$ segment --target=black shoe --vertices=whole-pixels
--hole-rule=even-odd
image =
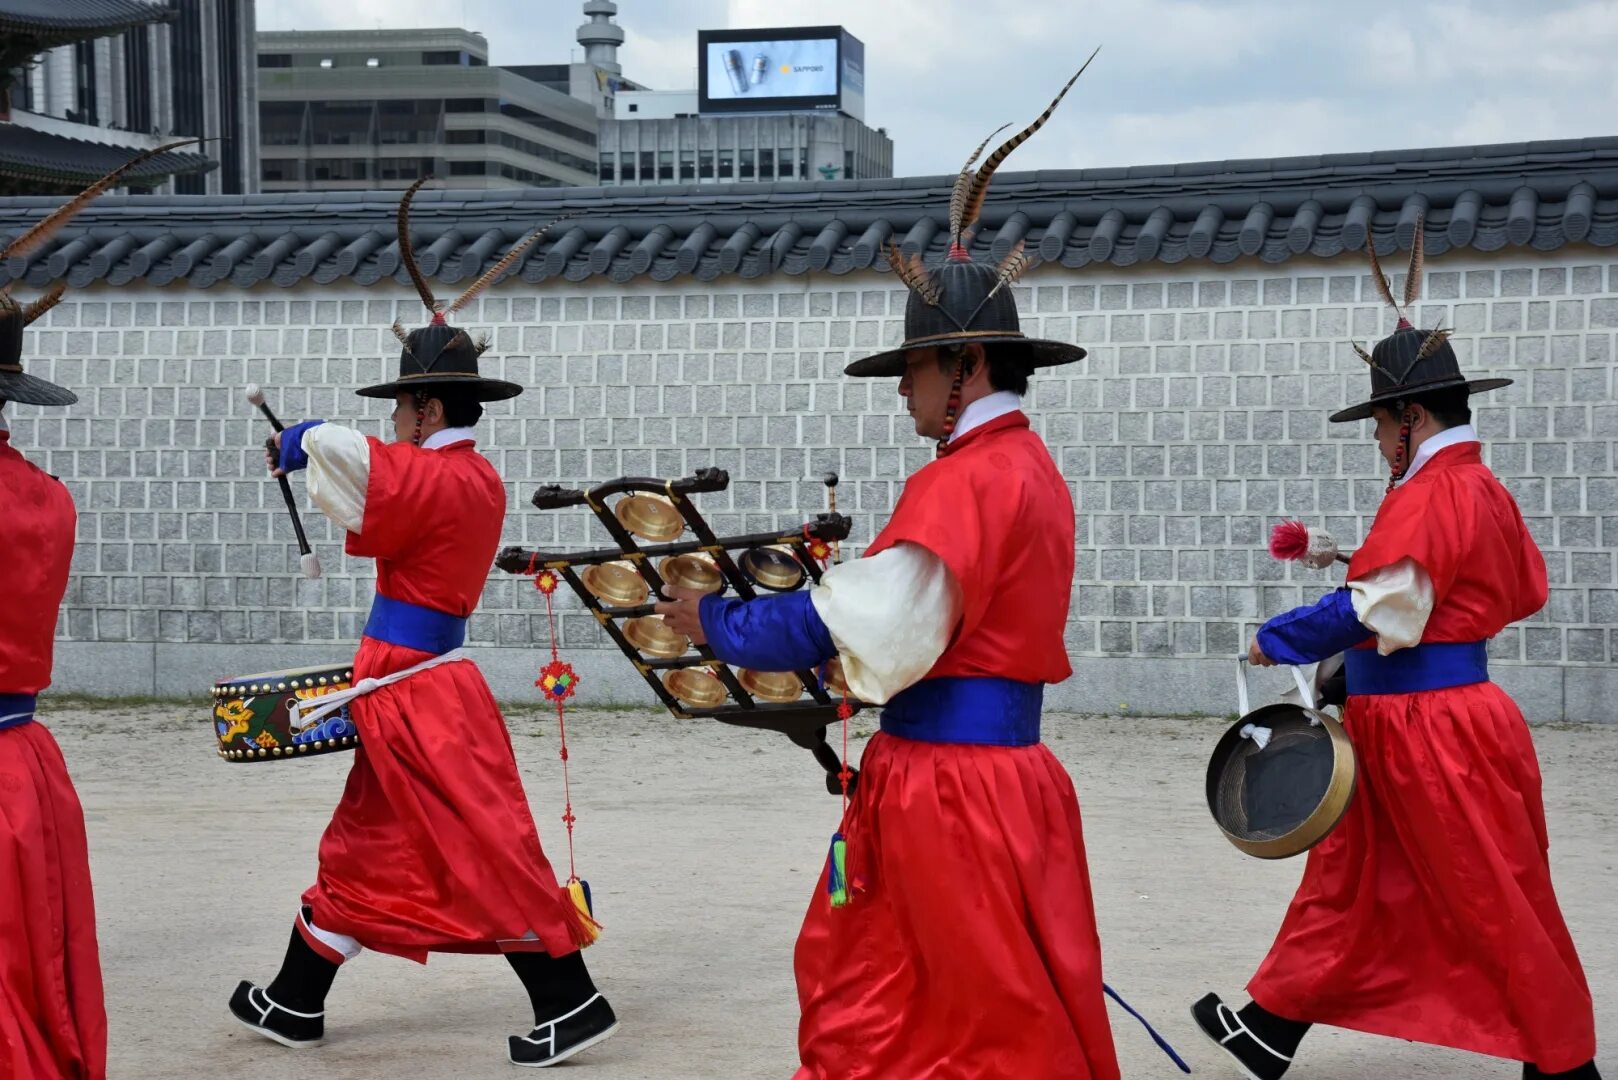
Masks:
[[[1533,1064],[1525,1063],[1523,1071],[1524,1080],[1601,1080],[1600,1075],[1593,1060],[1577,1068],[1569,1071],[1554,1073],[1546,1073]]]
[[[248,981],[242,981],[232,996],[229,1005],[231,1014],[248,1028],[267,1038],[290,1048],[299,1049],[319,1046],[323,1040],[324,1012],[306,1013],[294,1011],[274,1002],[265,990]]]
[[[513,1065],[529,1067],[546,1067],[563,1061],[613,1035],[618,1028],[618,1021],[610,1005],[601,994],[597,993],[582,1005],[548,1022],[536,1026],[528,1036],[512,1036],[508,1038],[509,1059]]]
[[[1243,1023],[1242,1018],[1215,994],[1210,993],[1190,1007],[1192,1018],[1204,1035],[1232,1057],[1248,1080],[1280,1080],[1292,1061],[1290,1057],[1267,1045]]]

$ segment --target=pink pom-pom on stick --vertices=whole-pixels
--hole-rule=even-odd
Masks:
[[[1292,520],[1280,523],[1273,529],[1269,542],[1269,551],[1273,558],[1283,561],[1296,561],[1308,553],[1310,540],[1308,527],[1301,521]]]
[[[1350,558],[1341,552],[1331,535],[1322,530],[1311,529],[1299,521],[1293,520],[1280,523],[1272,531],[1268,549],[1274,558],[1284,561],[1298,561],[1313,569],[1325,569],[1335,561],[1348,562]]]

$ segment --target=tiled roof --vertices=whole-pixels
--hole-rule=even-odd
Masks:
[[[132,27],[176,18],[177,11],[159,4],[144,3],[137,0],[0,0],[0,33],[70,41],[117,32]]]
[[[128,161],[136,152],[128,148],[72,138],[0,122],[0,176],[48,184],[62,184],[83,188]],[[123,183],[135,187],[156,185],[174,174],[209,170],[215,165],[203,154],[170,151],[141,164],[124,177]],[[0,221],[11,221],[0,225],[0,231],[19,232],[11,209],[32,203],[36,205],[55,205],[61,199],[0,199]],[[37,211],[24,217],[37,220]]]
[[[1459,248],[1489,251],[1515,245],[1550,251],[1567,243],[1618,244],[1618,137],[1550,142],[1112,169],[1010,173],[995,177],[974,248],[997,255],[1021,238],[1045,260],[1072,267],[1253,257],[1270,263],[1360,250],[1370,234],[1382,253],[1409,246],[1418,216],[1424,216],[1428,254]],[[887,269],[880,250],[889,241],[939,257],[945,246],[945,216],[950,176],[863,181],[490,191],[422,190],[412,211],[416,250],[423,271],[448,286],[479,274],[528,228],[562,214],[570,215],[511,270],[531,284],[552,277],[662,280]],[[210,197],[104,197],[86,210],[52,247],[0,267],[0,282],[23,275],[36,286],[65,275],[76,283],[186,280],[191,286],[320,283],[346,278],[366,286],[388,277],[404,283],[393,224],[397,192],[342,192]],[[0,236],[17,233],[55,200],[0,199]]]

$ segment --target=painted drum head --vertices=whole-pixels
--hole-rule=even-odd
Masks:
[[[347,664],[301,667],[219,680],[213,687],[212,720],[219,758],[231,762],[281,760],[353,749],[359,743],[359,733],[345,705],[317,721],[302,720],[296,706],[349,688],[352,681],[352,668]]]

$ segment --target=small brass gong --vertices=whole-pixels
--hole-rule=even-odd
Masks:
[[[674,540],[684,532],[684,522],[678,510],[666,500],[649,494],[635,494],[619,499],[614,508],[614,514],[627,531],[639,537],[654,542],[665,542]]]
[[[727,700],[728,695],[723,683],[714,675],[701,668],[675,669],[668,673],[664,680],[666,688],[680,701],[695,708],[716,708]]]
[[[803,694],[803,685],[794,673],[786,672],[760,672],[748,670],[737,670],[738,682],[755,698],[772,703],[788,703],[796,700]]]
[[[589,591],[602,601],[613,606],[630,607],[643,603],[649,592],[649,584],[634,570],[625,563],[605,563],[585,567],[580,574],[580,579]]]
[[[690,642],[687,636],[668,627],[662,616],[646,616],[626,621],[623,627],[624,636],[637,648],[647,655],[661,659],[671,659],[682,655],[688,650]]]
[[[665,582],[677,588],[694,590],[706,593],[713,593],[721,590],[723,582],[718,568],[708,559],[700,555],[686,554],[667,558],[659,565],[659,571]]]
[[[801,563],[789,550],[771,546],[751,548],[742,555],[740,562],[741,569],[753,583],[767,590],[781,592],[795,590],[804,581],[806,573]]]

